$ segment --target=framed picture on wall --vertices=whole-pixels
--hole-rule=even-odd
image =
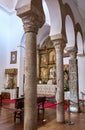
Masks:
[[[11,53],[10,60],[10,64],[16,64],[17,62],[17,51],[12,51]]]

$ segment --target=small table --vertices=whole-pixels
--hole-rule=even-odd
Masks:
[[[38,117],[39,115],[39,111],[42,110],[43,112],[43,120],[44,118],[44,104],[46,100],[46,97],[44,96],[42,97],[37,97],[37,101],[38,109]]]
[[[16,109],[14,113],[14,121],[16,121],[16,118],[20,118],[20,121],[22,119],[22,115],[24,111],[24,97],[20,97],[22,98],[16,98],[15,101],[15,109]],[[44,104],[46,99],[45,95],[44,97],[38,96],[40,97],[37,97],[38,113],[38,117],[39,115],[39,111],[42,110],[43,112],[43,120],[44,118]]]
[[[85,113],[84,108],[84,101],[85,93],[81,92],[82,96],[82,101],[83,113]]]

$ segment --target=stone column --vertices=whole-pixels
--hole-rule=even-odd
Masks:
[[[79,102],[78,87],[78,69],[76,56],[77,50],[75,47],[67,47],[66,49],[69,54],[70,57],[69,62],[69,82],[70,96],[70,111],[75,112],[79,112]]]
[[[65,44],[63,43],[65,43],[62,37],[57,37],[59,36],[55,37],[56,36],[52,37],[51,38],[51,39],[53,42],[56,52],[56,74],[57,88],[56,97],[57,103],[56,114],[57,122],[62,123],[64,122],[64,82],[63,67],[63,52],[64,46]]]
[[[22,19],[25,32],[26,37],[25,54],[25,78],[24,95],[24,130],[36,130],[37,128],[37,61],[36,57],[37,59],[36,49],[37,45],[36,44],[36,37],[39,27],[41,27],[43,25],[44,21],[43,17],[40,16],[43,16],[43,11],[41,14],[41,8],[43,7],[39,6],[40,5],[41,5],[41,0],[37,1],[32,1],[32,4],[34,5],[26,6],[21,8],[17,11],[18,15]],[[38,9],[38,5],[39,7]],[[36,3],[37,2],[39,3]],[[31,8],[28,8],[29,7]]]
[[[37,46],[37,78],[39,82],[39,51]]]

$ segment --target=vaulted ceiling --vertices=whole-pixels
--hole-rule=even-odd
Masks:
[[[16,9],[15,8],[16,4],[18,0],[0,0],[0,5],[4,6],[5,7],[10,10]],[[73,0],[79,10],[80,13],[83,19],[85,19],[85,0]]]
[[[76,14],[80,13],[79,17],[81,14],[81,18],[80,16],[78,20],[80,20],[80,17],[83,22],[81,23],[85,23],[85,6],[84,8],[85,4],[85,0],[70,0],[69,3],[72,2],[72,9],[73,7],[73,1],[75,5],[74,8],[75,6],[78,10],[77,9],[78,13]],[[28,0],[0,0],[0,6],[4,7],[6,11],[7,10],[10,11],[10,12],[14,10],[15,10],[15,8],[17,4],[17,2],[21,2],[30,1]],[[48,35],[50,31],[50,26],[46,26],[44,26],[42,30],[44,29],[47,31],[43,31],[46,33],[43,34],[42,32],[42,36],[45,37],[43,35],[49,36]],[[85,24],[82,24],[83,29],[82,33],[83,31],[84,37],[85,39],[85,25],[84,27]],[[47,20],[47,21],[50,21],[49,16],[48,18],[47,15],[46,16]],[[66,2],[62,2],[64,3],[68,2],[68,0],[61,0]],[[70,43],[75,43],[75,42],[71,40],[73,42],[67,42]],[[49,10],[46,11],[45,9],[45,12],[46,14],[48,13],[49,14],[47,11]],[[45,5],[44,3],[44,8],[46,9]],[[50,22],[47,22],[48,23],[49,23],[48,25],[50,25],[50,23]],[[70,36],[73,34],[75,33],[70,33],[72,34]],[[42,38],[39,36],[42,40],[43,38]],[[46,1],[44,0],[42,0],[42,1]],[[47,1],[48,1],[50,0],[46,0]],[[53,0],[56,1],[58,0]],[[51,0],[50,1],[53,2]],[[59,21],[58,23],[60,23]],[[54,8],[54,5],[53,6]],[[52,27],[52,24],[51,25]],[[59,26],[58,27],[59,29]],[[71,28],[72,30],[72,27]],[[52,31],[53,33],[53,30]],[[80,43],[80,40],[79,41]]]
[[[0,0],[0,5],[1,5],[10,10],[16,9],[15,8],[16,4],[18,0]]]
[[[85,18],[85,0],[73,0],[76,4],[82,17],[84,20]]]
[[[15,8],[16,4],[18,0],[0,0],[0,5],[4,6],[5,7],[10,10],[16,9]],[[79,10],[80,13],[83,19],[85,19],[85,0],[73,0]]]

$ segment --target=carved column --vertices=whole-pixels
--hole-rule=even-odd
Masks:
[[[40,1],[36,4],[36,1],[34,4],[34,1],[32,2],[33,6],[31,5],[29,6],[33,8],[29,10],[28,6],[21,9],[16,12],[18,12],[18,16],[22,19],[25,32],[26,37],[25,54],[25,78],[24,95],[24,130],[36,130],[37,128],[37,61],[36,57],[37,59],[36,48],[36,37],[39,27],[41,27],[42,26],[44,22],[43,20],[44,20],[41,16],[41,13],[39,9],[38,11],[38,7],[35,7],[35,5],[39,6],[41,4]],[[33,9],[34,7],[34,11]],[[40,19],[42,18],[42,20]]]
[[[56,74],[57,88],[56,96],[57,100],[56,98],[57,102],[56,114],[57,122],[62,123],[64,122],[64,82],[63,67],[63,52],[64,46],[65,44],[63,43],[65,43],[63,39],[64,38],[58,37],[60,38],[56,37],[58,38],[54,37],[51,37],[52,40],[56,51]]]
[[[78,69],[76,56],[77,50],[75,47],[69,47],[65,49],[68,51],[66,52],[68,52],[70,57],[69,62],[69,81],[70,95],[70,111],[77,112],[79,112],[79,102],[78,87]]]

